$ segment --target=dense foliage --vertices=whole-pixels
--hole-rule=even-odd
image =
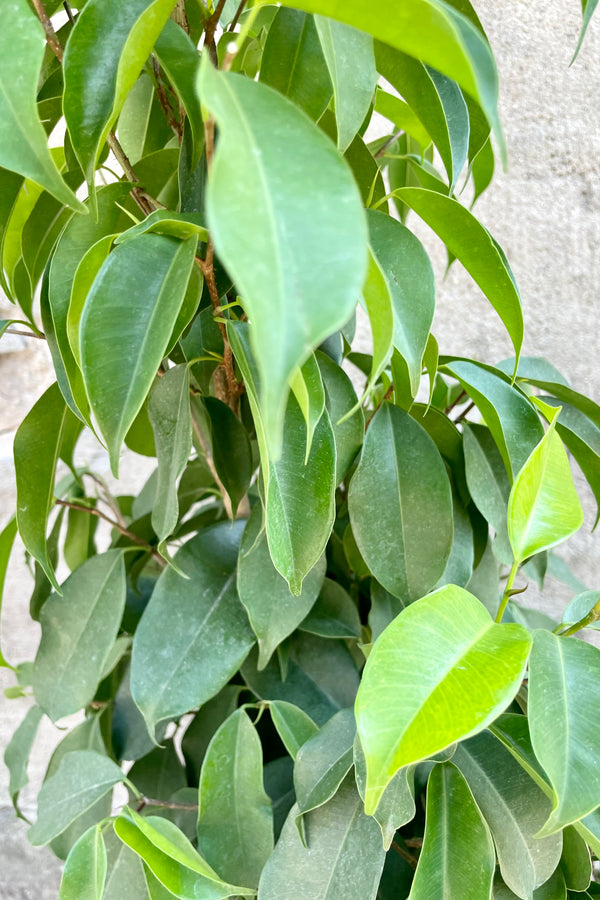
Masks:
[[[503,251],[467,205],[489,186],[496,152],[504,156],[494,57],[470,0],[292,0],[286,3],[186,0],[90,0],[72,8],[69,3],[9,0],[0,37],[0,242],[3,287],[19,309],[0,331],[24,327],[47,340],[57,379],[25,416],[14,441],[18,511],[0,535],[1,580],[18,531],[35,574],[30,616],[42,626],[36,660],[15,665],[11,696],[28,711],[5,752],[16,812],[39,722],[82,714],[51,757],[29,838],[66,859],[61,900],[211,900],[258,895],[259,900],[495,900],[595,896],[590,853],[600,858],[600,650],[580,637],[600,617],[600,592],[578,590],[559,623],[527,607],[522,584],[566,571],[553,549],[583,524],[568,450],[600,499],[600,409],[542,358],[522,358],[523,320],[519,291]],[[430,260],[410,226],[417,216],[431,228],[478,285],[511,337],[515,358],[496,364],[441,355],[431,332],[436,290]],[[137,496],[112,494],[101,477],[79,461],[77,440],[87,429],[106,447],[115,477],[123,447],[156,459],[156,469]],[[358,301],[372,330],[372,355],[352,350]],[[388,123],[382,139],[364,136],[373,119]],[[584,31],[597,2],[583,0]]]

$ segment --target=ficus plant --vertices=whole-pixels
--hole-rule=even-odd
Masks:
[[[25,416],[14,439],[18,510],[0,535],[1,581],[18,532],[33,572],[30,615],[42,628],[36,659],[13,664],[11,696],[26,713],[5,752],[16,813],[39,723],[80,714],[50,758],[29,838],[65,859],[61,900],[210,900],[256,896],[261,900],[553,900],[597,895],[591,857],[600,857],[600,651],[584,637],[600,618],[600,592],[579,587],[553,549],[583,525],[569,457],[580,467],[600,505],[600,410],[543,358],[522,357],[523,317],[518,288],[503,250],[471,210],[506,154],[497,109],[498,83],[493,53],[470,0],[289,0],[284,5],[234,0],[88,0],[79,4],[9,0],[0,34],[0,247],[3,289],[16,309],[1,331],[23,330],[47,341],[57,379]],[[431,333],[436,296],[432,264],[411,226],[424,221],[478,286],[513,343],[513,358],[493,363],[443,355],[443,335]],[[124,447],[157,461],[139,494],[115,491],[81,460],[77,441],[86,430],[106,448],[115,478]],[[524,585],[549,573],[563,576],[576,595],[558,622],[528,606]],[[353,350],[358,303],[371,327],[372,354]],[[583,1],[584,30],[597,4]]]

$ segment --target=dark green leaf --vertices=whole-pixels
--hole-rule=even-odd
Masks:
[[[136,761],[128,773],[128,778],[143,796],[159,800],[167,801],[178,791],[187,786],[187,781],[185,772],[172,741],[168,741],[161,747],[156,747],[148,754]]]
[[[208,233],[201,223],[201,214],[187,212],[179,213],[169,210],[157,209],[140,222],[120,234],[115,241],[116,245],[126,242],[143,234],[154,233],[178,238],[182,240],[196,236],[199,240],[208,241]]]
[[[142,864],[140,858],[123,843],[118,838],[112,829],[104,834],[107,856],[107,876],[102,900],[121,900],[125,897],[135,900],[147,900],[147,888]]]
[[[282,741],[291,757],[295,762],[299,749],[318,732],[318,728],[310,717],[303,710],[291,703],[281,700],[275,700],[269,702],[269,708],[273,722]]]
[[[208,746],[214,734],[227,717],[232,714],[237,706],[240,694],[243,689],[241,685],[226,685],[216,696],[202,706],[183,735],[181,747],[186,763],[190,783],[198,784],[201,766]]]
[[[375,641],[384,630],[409,603],[402,600],[389,593],[373,578],[371,581],[371,606],[369,614],[368,623],[372,633],[372,640]]]
[[[102,900],[103,896],[107,870],[107,855],[103,837],[100,829],[97,825],[84,833],[72,848],[66,861],[61,882],[58,900]]]
[[[374,813],[374,817],[380,825],[385,849],[389,849],[395,836],[397,829],[411,821],[414,817],[416,812],[415,799],[414,774],[416,766],[412,765],[400,769],[388,784]],[[358,736],[354,740],[354,762],[357,787],[363,801],[365,797],[367,773],[365,757]]]
[[[43,713],[39,706],[33,706],[28,711],[25,717],[12,736],[4,751],[4,762],[9,772],[9,794],[17,815],[21,815],[18,806],[18,799],[20,791],[28,784],[27,768],[31,751]]]
[[[568,889],[577,892],[586,891],[590,884],[592,873],[592,864],[589,850],[584,840],[573,827],[566,827],[563,832],[563,846],[560,867]]]
[[[470,495],[479,511],[494,529],[501,548],[501,555],[505,564],[510,564],[512,560],[507,531],[507,508],[510,491],[510,485],[505,466],[499,451],[488,428],[480,425],[469,424],[463,428],[463,438],[466,479]]]
[[[364,417],[361,406],[357,406],[357,397],[351,381],[342,368],[334,363],[324,352],[317,351],[315,355],[321,372],[326,395],[326,404],[334,433],[336,454],[336,485],[342,481],[355,458],[362,444],[364,436]],[[352,415],[346,416],[352,409],[356,409]]]
[[[356,729],[353,709],[346,709],[338,712],[313,736],[303,743],[296,756],[294,771],[294,782],[299,816],[324,804],[334,796],[353,763],[353,747]]]
[[[359,638],[361,634],[361,623],[357,608],[353,600],[340,584],[327,578],[324,582],[316,602],[306,617],[301,621],[300,629],[323,637],[336,638]]]
[[[254,470],[251,447],[246,429],[234,412],[223,402],[213,397],[206,397],[204,401],[209,418],[212,437],[212,454],[216,470],[231,500],[233,514],[234,516],[241,501],[247,493]]]

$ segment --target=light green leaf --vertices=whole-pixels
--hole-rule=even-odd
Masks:
[[[199,87],[202,101],[214,116],[220,129],[220,139],[211,169],[206,204],[209,227],[219,256],[238,288],[251,325],[250,334],[260,372],[260,404],[267,441],[275,459],[279,455],[287,385],[290,375],[329,334],[342,327],[351,315],[363,283],[366,266],[366,226],[359,193],[349,170],[326,137],[287,99],[263,85],[234,74],[216,72],[206,60],[200,72]],[[328,196],[327,203],[316,216],[312,198],[316,195]],[[236,185],[241,176],[246,187],[241,195]]]
[[[141,74],[129,92],[119,115],[117,126],[117,134],[119,142],[131,164],[135,166],[145,155],[161,149],[173,134],[161,106],[152,76],[147,70]],[[191,146],[191,133],[189,137]]]
[[[587,31],[589,24],[598,4],[598,0],[581,0],[582,12],[582,24],[575,52],[572,59],[571,64],[574,62],[578,55]]]
[[[269,708],[273,722],[282,741],[291,757],[295,762],[299,749],[318,732],[318,727],[308,715],[301,709],[293,704],[283,700],[274,700],[269,703]]]
[[[424,151],[431,143],[431,138],[423,124],[411,107],[398,97],[385,91],[378,87],[376,91],[375,104],[375,111],[391,121],[397,128],[405,131],[418,142]]]
[[[261,671],[267,664],[277,646],[297,628],[315,603],[325,577],[326,561],[323,554],[305,579],[299,596],[294,596],[290,591],[288,584],[272,563],[263,524],[263,512],[260,502],[255,505],[242,537],[237,572],[237,588],[240,599],[246,609],[253,629],[258,639],[259,649],[258,667]]]
[[[176,553],[174,559],[183,576],[170,568],[163,571],[137,628],[133,642],[131,688],[135,702],[144,715],[150,735],[161,720],[180,715],[214,697],[241,665],[255,640],[235,589],[235,570],[243,522],[219,524],[203,530]]]
[[[184,109],[192,138],[193,151],[189,165],[194,168],[198,165],[204,141],[204,129],[202,117],[195,90],[195,79],[199,63],[199,53],[187,33],[171,19],[167,19],[166,23],[155,44],[155,52],[172,85]]]
[[[374,253],[370,249],[368,268],[362,294],[363,302],[368,315],[372,336],[372,364],[365,391],[365,395],[371,391],[374,387],[389,361],[392,353],[394,325],[394,314],[391,290],[386,275]]]
[[[301,746],[296,757],[294,769],[294,782],[299,816],[324,804],[334,796],[353,763],[353,747],[356,729],[353,709],[344,709],[335,714],[318,732]]]
[[[36,403],[20,424],[14,439],[14,457],[17,491],[17,524],[20,536],[28,552],[38,561],[54,588],[59,589],[47,546],[46,535],[47,520],[52,506],[56,468],[67,417],[71,415],[60,392],[58,384],[54,383]]]
[[[422,900],[434,896],[455,896],[465,900],[489,900],[495,867],[495,852],[489,828],[483,818],[463,776],[453,763],[447,762],[434,766],[428,781],[425,831],[423,845],[411,890],[408,900]]]
[[[495,132],[504,154],[504,144],[497,113],[498,79],[494,61],[489,45],[477,28],[464,16],[440,0],[408,0],[399,7],[396,0],[379,0],[366,4],[361,0],[289,0],[287,5],[335,18],[370,34],[377,39],[431,66],[458,83],[464,91],[478,101]]]
[[[366,117],[372,102],[378,78],[376,69],[372,37],[350,26],[318,14],[314,19],[333,87],[335,112],[337,128],[337,146],[343,154],[359,130]]]
[[[122,550],[112,550],[91,558],[74,572],[62,586],[62,594],[54,594],[46,601],[40,613],[42,636],[33,671],[33,687],[37,702],[53,721],[76,712],[93,699],[104,670],[105,661],[113,645],[119,629],[124,609],[126,588]]]
[[[271,801],[264,791],[261,743],[255,728],[244,709],[238,709],[221,726],[212,739],[204,759],[199,786],[198,847],[210,865],[214,864],[225,879],[251,887],[257,887],[261,872],[273,849],[273,823]]]
[[[412,604],[399,615],[377,640],[367,660],[355,706],[358,730],[367,762],[366,812],[373,813],[387,784],[401,767],[431,756],[454,742],[481,731],[511,702],[520,686],[532,639],[525,629],[517,625],[496,625],[480,602],[465,590],[450,584]]]
[[[398,189],[397,196],[420,216],[438,235],[452,254],[460,261],[487,298],[504,324],[518,356],[523,342],[523,316],[520,296],[511,270],[502,250],[484,226],[464,207],[456,200],[434,191],[410,187]]]
[[[315,429],[325,409],[325,392],[319,367],[315,355],[311,354],[301,368],[298,368],[291,378],[290,386],[302,411],[305,420],[307,431],[307,442],[305,458],[305,465],[308,460]]]
[[[563,625],[571,625],[576,623],[585,618],[600,601],[600,591],[594,590],[581,592],[571,601],[563,612],[562,621]],[[596,630],[600,629],[600,621],[597,619],[588,623],[586,627],[592,628]]]
[[[115,248],[98,273],[83,309],[80,328],[80,340],[82,369],[91,409],[109,449],[112,471],[117,474],[121,445],[149,390],[164,354],[183,303],[194,260],[196,241],[194,237],[183,241],[160,235],[146,234]]]
[[[368,429],[358,467],[350,483],[348,501],[352,529],[359,549],[372,574],[391,593],[406,601],[417,599],[431,589],[443,572],[451,550],[453,529],[451,491],[444,464],[433,442],[421,426],[405,412],[386,403],[377,412]]]
[[[259,887],[258,900],[335,900],[375,900],[385,856],[378,825],[373,819],[365,815],[352,776],[348,776],[332,800],[306,816],[306,831],[309,838],[308,847],[304,846],[295,824],[299,811],[296,805],[291,810],[274,852],[265,866]]]
[[[66,323],[67,338],[74,358],[78,366],[81,367],[81,356],[79,342],[79,331],[81,316],[88,294],[97,275],[112,249],[114,235],[106,235],[98,241],[86,252],[78,266],[74,276]]]
[[[336,454],[336,485],[343,480],[361,447],[364,437],[364,416],[361,405],[357,405],[357,396],[349,376],[328,355],[318,350],[315,355],[320,369],[326,396],[326,404],[334,434]],[[352,415],[348,415],[352,409],[356,410]]]
[[[168,537],[174,531],[179,515],[177,483],[187,463],[192,446],[190,401],[189,396],[189,368],[185,365],[180,365],[168,370],[156,383],[150,395],[148,411],[154,434],[158,467],[158,471],[155,500],[152,509],[152,527],[161,541]]]
[[[565,540],[578,530],[583,523],[583,511],[578,497],[566,452],[561,440],[555,430],[558,409],[554,414],[544,437],[533,451],[516,477],[512,487],[508,503],[508,534],[516,563],[521,563],[530,556],[548,549]]]
[[[68,753],[63,757],[57,771],[43,785],[38,797],[38,817],[36,823],[30,828],[28,833],[31,844],[37,846],[47,844],[60,834],[79,816],[112,790],[114,785],[124,780],[125,776],[119,767],[107,757],[92,751],[82,750]]]
[[[393,344],[402,356],[408,367],[412,397],[416,395],[420,382],[424,355],[435,308],[435,287],[433,269],[427,253],[418,239],[402,224],[384,213],[369,211],[368,216],[371,247],[385,275],[390,291],[394,313]]]
[[[600,805],[600,774],[593,761],[600,750],[600,739],[589,711],[599,699],[600,650],[575,638],[562,638],[541,630],[536,632],[530,663],[529,686],[529,718],[532,744],[537,758],[547,773],[553,789],[553,808],[550,816],[541,829],[540,835],[549,835],[572,823],[576,822]]]
[[[286,579],[294,596],[301,596],[302,582],[322,556],[333,526],[335,511],[335,440],[328,413],[324,411],[316,427],[309,456],[306,462],[307,431],[302,413],[294,396],[290,394],[285,418],[282,449],[279,461],[270,463],[266,504],[266,531],[270,554],[275,568]],[[302,492],[298,492],[298,478],[302,479]]]
[[[502,876],[508,887],[524,900],[531,900],[534,889],[545,882],[555,870],[560,858],[562,842],[559,834],[541,840],[536,837],[537,831],[547,815],[550,805],[543,793],[497,739],[485,731],[458,747],[452,759],[466,779],[478,805],[492,832]]]
[[[13,0],[11,7],[7,12],[6,22],[0,37],[0,81],[2,88],[0,95],[0,165],[9,170],[16,172],[37,183],[64,204],[80,212],[85,212],[85,207],[80,203],[61,177],[48,148],[46,134],[38,116],[36,104],[37,83],[46,44],[44,32],[38,19],[25,0]]]
[[[589,849],[585,841],[573,827],[566,827],[563,832],[563,846],[560,867],[568,889],[577,892],[586,891],[590,884],[592,873],[592,863]]]
[[[43,714],[39,706],[33,706],[28,711],[6,746],[3,759],[9,773],[9,794],[17,815],[21,815],[18,805],[18,798],[21,791],[28,783],[27,768],[31,751]]]
[[[323,637],[334,638],[361,638],[361,624],[357,606],[350,596],[338,582],[325,578],[316,602],[309,613],[302,621],[300,625],[300,629]]]
[[[89,0],[79,16],[67,43],[64,59],[64,113],[73,148],[89,185],[91,197],[94,203],[94,173],[103,144],[116,121],[127,96],[137,79],[174,6],[174,0],[130,0],[125,7],[119,0]]]
[[[373,815],[380,826],[385,850],[389,849],[395,836],[397,829],[408,823],[414,818],[416,810],[415,800],[414,774],[416,766],[412,765],[400,769],[391,780],[385,790]],[[356,783],[360,795],[364,802],[367,776],[366,761],[360,741],[357,735],[354,742],[354,760]]]
[[[107,869],[107,854],[102,834],[100,827],[96,825],[84,833],[72,848],[66,861],[61,882],[58,900],[102,900],[104,891]]]
[[[196,235],[198,240],[207,242],[208,238],[208,233],[201,223],[202,216],[197,213],[185,212],[179,213],[168,210],[158,209],[151,213],[143,220],[120,234],[114,242],[117,246],[141,235],[150,233],[176,237],[183,241]]]
[[[332,95],[332,85],[313,16],[281,6],[276,13],[269,31],[263,53],[259,78],[261,82],[276,89],[305,111],[314,121],[318,121],[328,105]]]
[[[0,612],[2,607],[2,602],[3,592],[7,569],[11,552],[17,532],[17,525],[16,518],[13,516],[0,533]],[[12,668],[11,667],[0,649],[0,667]]]

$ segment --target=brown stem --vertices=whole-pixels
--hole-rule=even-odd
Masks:
[[[404,129],[400,129],[387,140],[379,149],[374,155],[375,160],[385,155],[388,148],[404,133]]]
[[[63,0],[63,6],[71,24],[74,24],[75,20],[69,3],[68,0]]]
[[[452,411],[462,400],[466,395],[466,390],[462,390],[455,399],[444,411],[445,415],[449,415]]]
[[[26,331],[8,327],[4,333],[17,335],[44,340],[47,338],[43,333],[36,333],[32,331]]]
[[[465,418],[468,413],[474,408],[475,404],[472,400],[465,408],[456,418],[454,421],[454,425],[458,423]]]
[[[177,5],[171,16],[176,23],[190,36],[190,27],[185,8],[185,0],[178,0]]]
[[[142,797],[139,802],[138,809],[139,813],[145,806],[158,807],[173,810],[179,810],[198,811],[198,805],[191,804],[177,803],[150,798]]]
[[[377,408],[373,412],[365,424],[365,431],[367,430],[373,418],[383,403],[387,401],[391,396],[395,387],[392,382],[386,392],[381,402]]]
[[[215,39],[215,34],[226,0],[218,0],[217,6],[212,14],[205,23],[205,38],[204,45],[207,49],[214,65],[218,65],[218,60]]]
[[[392,844],[393,849],[414,869],[416,869],[418,861],[415,856],[405,849],[395,841],[393,841]]]
[[[96,508],[87,506],[80,504],[55,498],[55,504],[64,507],[88,513],[108,523],[113,528],[137,545],[152,553],[153,556],[164,566],[165,561],[158,551],[145,541],[126,529],[117,521],[112,519],[100,510]]]
[[[176,136],[180,145],[182,141],[183,131],[182,125],[177,119],[170,103],[162,76],[159,61],[153,54],[152,62],[157,88],[157,94],[159,102],[169,126]]]
[[[247,0],[241,0],[235,15],[228,28],[229,32],[233,32],[235,29],[243,12],[247,2]]]
[[[63,48],[58,39],[51,21],[45,9],[43,0],[33,0],[33,5],[44,30],[46,37],[46,42],[59,61],[62,62],[64,54]]]

